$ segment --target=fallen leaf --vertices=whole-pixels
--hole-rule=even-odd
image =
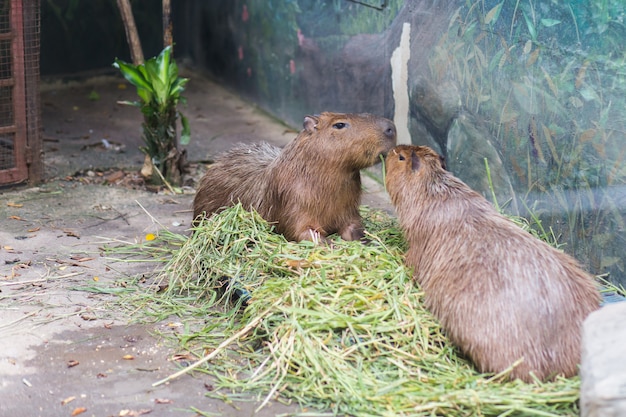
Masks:
[[[23,207],[23,204],[15,203],[11,202],[7,202],[7,205],[8,207],[19,208]]]
[[[134,417],[142,415],[151,413],[152,411],[151,409],[131,410],[125,409],[120,411],[119,416],[122,417]]]
[[[102,378],[106,378],[107,376],[107,375],[103,373],[99,373],[95,376],[100,379]]]
[[[73,360],[69,360],[67,363],[68,368],[74,367],[78,365],[79,365],[79,361]]]
[[[28,228],[27,232],[32,233],[40,230],[40,227],[37,227],[29,229]]]
[[[65,405],[75,400],[76,398],[75,396],[71,396],[61,401],[61,405]]]
[[[187,360],[191,360],[194,358],[189,354],[177,354],[172,356],[172,360],[176,361]]]
[[[62,231],[69,237],[75,237],[79,239],[80,239],[80,235],[76,232],[71,230],[66,229]]]
[[[14,249],[10,246],[3,246],[3,250],[4,249],[8,251],[13,251]]]
[[[154,400],[156,404],[172,404],[173,402],[173,401],[169,399],[165,399],[157,398]]]
[[[89,261],[95,259],[92,257],[79,257],[78,255],[74,255],[69,258],[78,262],[84,262]]]
[[[123,171],[116,171],[109,174],[105,177],[105,180],[109,183],[114,183],[122,179],[125,175]]]
[[[133,360],[135,359],[133,355],[124,355],[122,358],[122,359],[127,360]]]
[[[76,408],[72,411],[71,416],[75,416],[83,413],[87,411],[88,410],[84,407],[79,407],[77,408]]]
[[[88,321],[93,321],[97,320],[97,316],[91,313],[84,312],[79,315],[83,320]]]
[[[88,98],[88,99],[92,101],[96,101],[100,99],[100,95],[94,90],[93,90],[89,93]]]
[[[288,267],[295,268],[307,268],[311,266],[311,264],[309,261],[302,259],[298,259],[300,260],[287,260],[286,263]]]
[[[12,215],[13,216],[9,216],[9,219],[21,221],[26,221],[26,220],[18,216]]]

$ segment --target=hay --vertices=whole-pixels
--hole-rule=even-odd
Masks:
[[[224,344],[200,369],[216,377],[217,394],[232,398],[255,393],[264,402],[278,398],[294,401],[307,408],[314,407],[334,413],[364,416],[399,415],[433,416],[532,415],[543,416],[578,415],[579,378],[559,379],[553,382],[528,384],[506,381],[506,372],[499,375],[479,374],[446,339],[434,317],[423,308],[423,294],[411,279],[411,273],[402,262],[404,243],[393,219],[383,213],[367,210],[363,212],[372,243],[367,246],[357,242],[333,241],[332,247],[287,242],[257,215],[236,206],[202,222],[182,247],[180,236],[164,232],[155,242],[155,252],[162,260],[164,247],[173,241],[174,253],[157,278],[161,288],[168,286],[162,294],[138,293],[132,302],[136,308],[159,319],[179,315],[187,325],[178,338],[182,347],[195,352],[198,357]]]

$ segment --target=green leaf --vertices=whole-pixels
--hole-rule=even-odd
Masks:
[[[141,107],[142,105],[142,103],[135,101],[129,101],[125,100],[123,101],[118,101],[117,103],[121,105],[125,105],[137,107]]]
[[[161,106],[166,104],[168,101],[168,90],[167,86],[163,81],[158,78],[154,78],[152,81],[155,93],[157,103]]]
[[[120,70],[125,79],[129,81],[133,85],[138,88],[142,88],[152,92],[152,88],[145,75],[141,70],[141,66],[137,66],[127,63],[116,58],[113,65]]]
[[[145,63],[138,66],[137,67],[137,68],[145,79],[146,79],[146,82],[150,83],[151,86],[150,77],[145,67]]]
[[[188,145],[190,141],[190,127],[188,119],[179,112],[179,113],[181,120],[182,129],[180,141],[181,145]]]
[[[184,90],[186,83],[190,80],[186,78],[177,78],[172,85],[170,92],[170,96],[177,96],[181,94]]]
[[[167,77],[172,80],[174,80],[178,78],[178,68],[175,62],[173,61],[172,61],[167,71]]]
[[[88,99],[92,101],[96,101],[100,99],[100,96],[97,91],[93,90],[92,90],[88,96]]]
[[[171,58],[170,60],[171,52],[171,46],[166,46],[156,59],[156,65],[159,79],[165,84],[169,84],[167,79],[171,79],[170,70],[170,66]]]
[[[523,14],[528,30],[532,40],[535,41],[537,40],[537,34],[536,29],[534,24],[529,18],[525,12],[523,12]]]
[[[547,27],[551,27],[560,24],[561,22],[560,20],[552,19],[541,19],[540,22],[543,26]]]
[[[146,61],[144,65],[146,70],[149,81],[152,85],[156,99],[156,100],[159,105],[163,105],[167,102],[168,94],[168,86],[166,82],[160,78],[159,70],[156,58],[151,58]]]
[[[139,95],[145,105],[149,104],[153,99],[153,92],[142,88],[138,88],[137,90],[137,94]]]
[[[489,25],[493,20],[494,24],[497,20],[499,16],[500,12],[502,8],[503,2],[501,2],[490,10],[485,16],[484,24]]]

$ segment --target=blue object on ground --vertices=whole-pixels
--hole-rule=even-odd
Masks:
[[[612,292],[602,292],[601,295],[602,295],[602,299],[601,306],[611,303],[626,301],[626,297],[623,296],[615,292],[611,291]]]

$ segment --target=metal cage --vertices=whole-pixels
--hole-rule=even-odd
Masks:
[[[14,184],[27,181],[33,183],[41,180],[42,174],[41,115],[39,97],[40,12],[39,0],[0,0],[0,185]]]

